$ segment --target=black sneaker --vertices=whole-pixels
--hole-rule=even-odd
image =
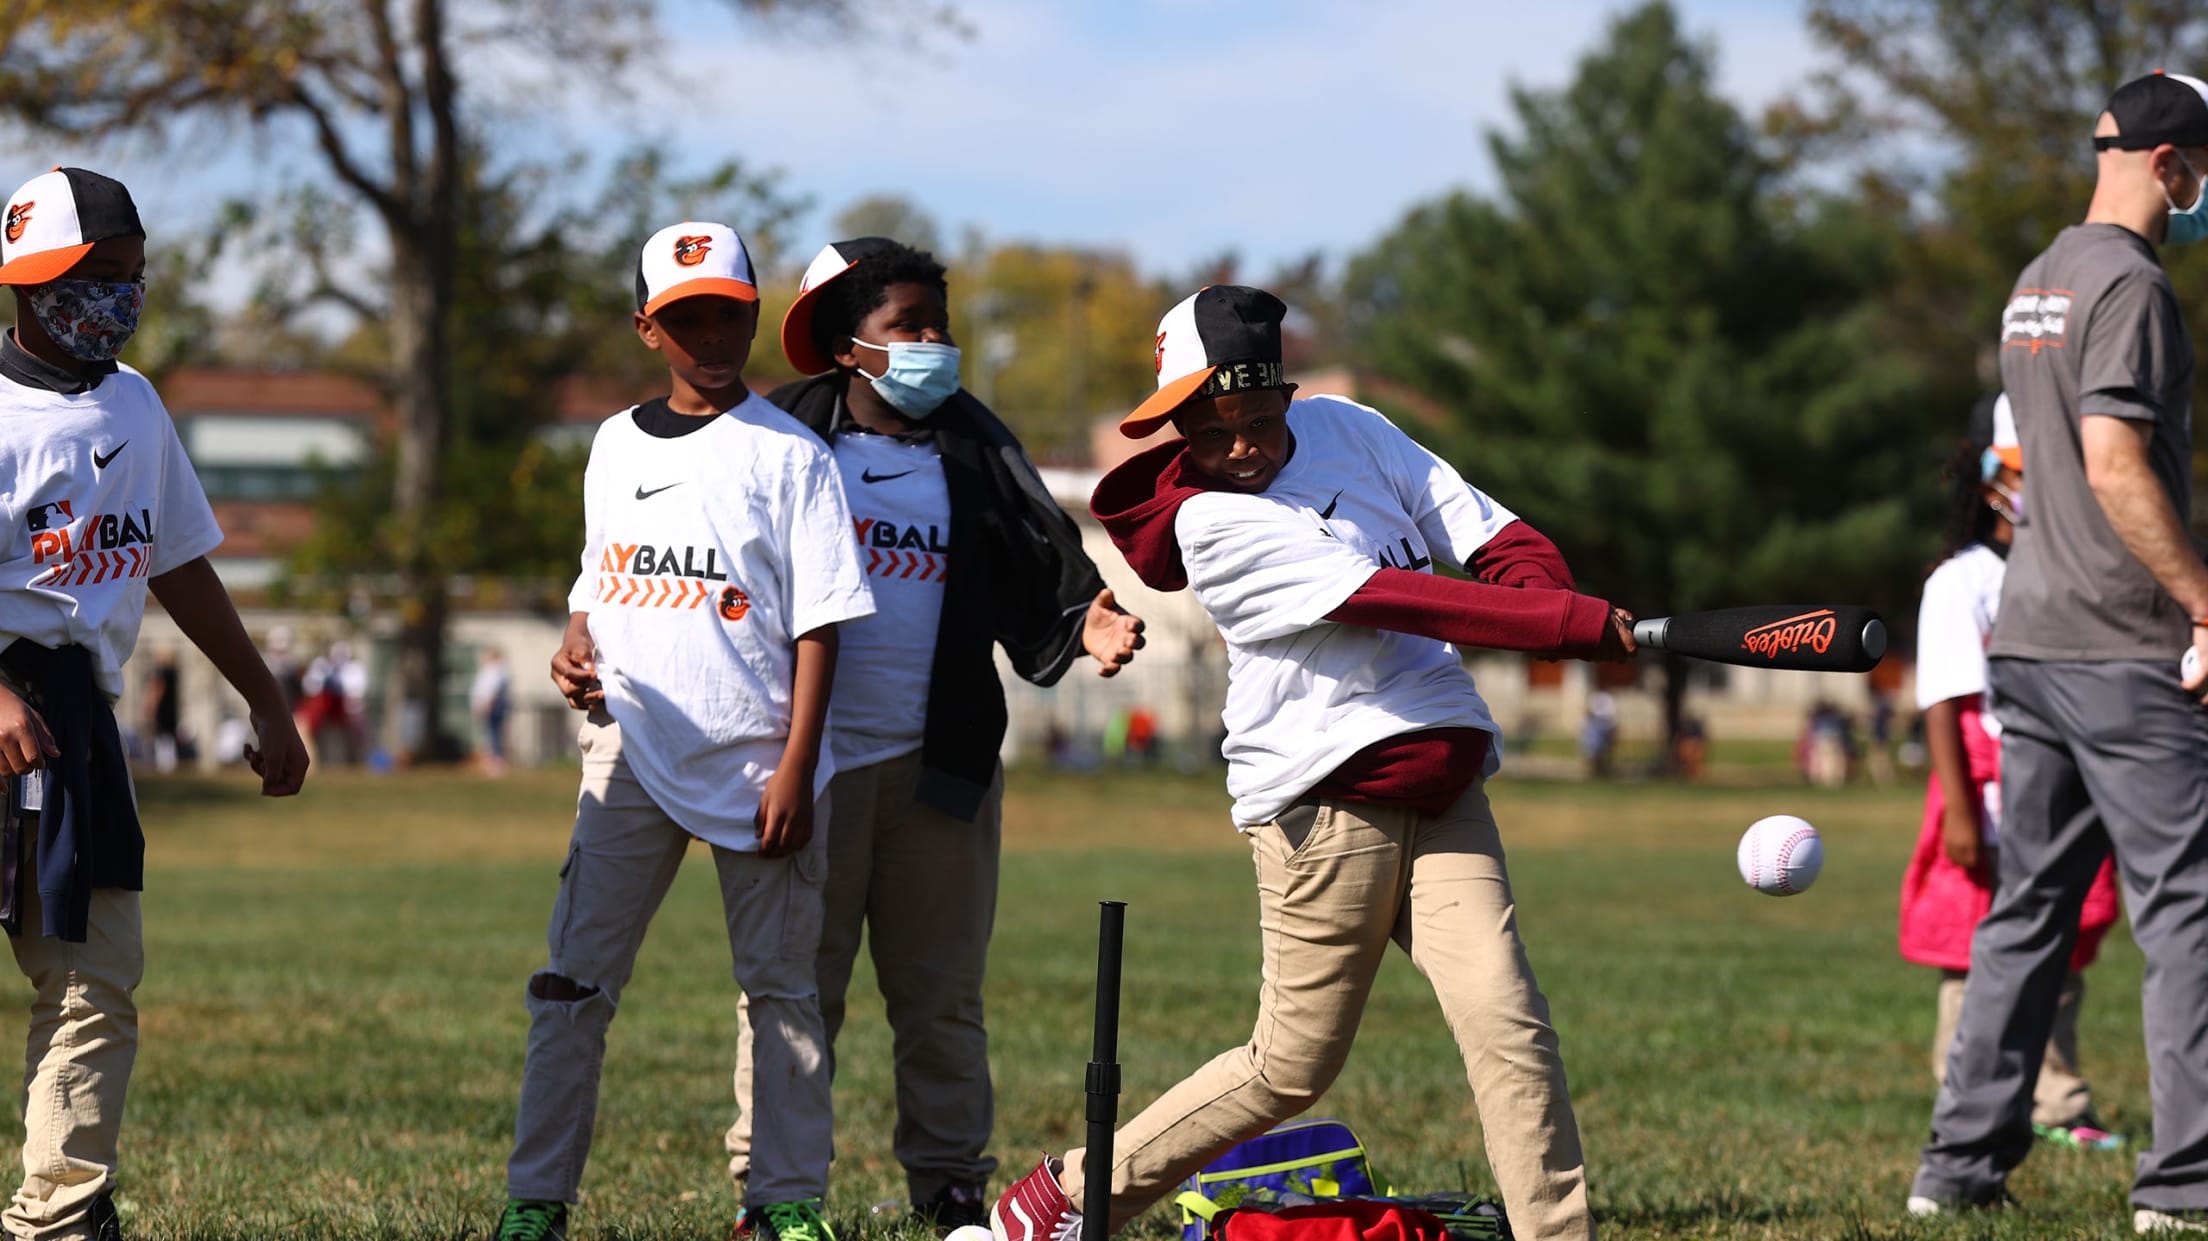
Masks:
[[[950,1182],[944,1185],[930,1198],[915,1205],[914,1214],[941,1233],[967,1226],[990,1227],[989,1205],[984,1185],[977,1183]]]
[[[123,1236],[119,1214],[111,1194],[102,1194],[89,1208],[87,1220],[91,1227],[94,1241],[122,1241]]]

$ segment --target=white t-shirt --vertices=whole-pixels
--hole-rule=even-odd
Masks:
[[[0,379],[0,515],[7,523],[0,560],[0,648],[20,637],[49,648],[80,644],[91,653],[97,683],[112,699],[122,691],[121,668],[137,642],[150,580],[211,552],[223,537],[166,408],[144,376],[124,365],[88,393],[64,394]]]
[[[891,436],[845,431],[836,437],[833,451],[856,527],[856,547],[875,600],[876,614],[841,629],[831,734],[838,767],[846,770],[912,753],[922,745],[933,661],[950,562],[950,507],[940,451],[932,442],[909,443]]]
[[[1917,704],[1920,710],[1946,700],[1982,693],[1987,689],[1987,649],[1997,617],[2006,561],[1984,543],[1975,543],[1939,564],[1925,581],[1920,602],[1916,675]],[[1983,715],[1988,732],[1998,736],[1998,726],[1990,712]]]
[[[1464,482],[1452,467],[1414,442],[1376,411],[1336,396],[1292,401],[1287,418],[1296,443],[1292,458],[1264,493],[1205,492],[1186,501],[1176,515],[1176,532],[1193,589],[1229,645],[1230,677],[1224,717],[1234,819],[1245,830],[1271,820],[1358,750],[1394,735],[1444,727],[1475,727],[1491,735],[1483,776],[1498,770],[1502,747],[1498,730],[1454,647],[1435,639],[1323,620],[1383,566],[1430,573],[1436,559],[1462,567],[1515,515]]]
[[[701,429],[671,440],[644,433],[629,410],[606,421],[596,435],[585,477],[586,543],[569,609],[588,614],[608,711],[622,729],[624,756],[654,800],[684,829],[716,846],[755,851],[758,799],[778,763],[789,731],[796,639],[807,631],[869,615],[873,604],[850,538],[851,520],[832,459],[817,437],[772,405],[754,395]],[[824,745],[816,776],[816,794],[834,773],[833,755]]]

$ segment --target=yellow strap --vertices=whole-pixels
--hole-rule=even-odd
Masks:
[[[1299,1168],[1338,1161],[1365,1155],[1364,1149],[1360,1146],[1337,1151],[1322,1153],[1268,1165],[1243,1167],[1197,1174],[1200,1183],[1213,1183],[1245,1177],[1285,1172]]]
[[[1340,1184],[1334,1178],[1314,1178],[1311,1183],[1314,1196],[1321,1197],[1340,1197]]]
[[[1175,1204],[1182,1208],[1184,1215],[1184,1221],[1192,1217],[1201,1219],[1209,1223],[1221,1210],[1218,1204],[1200,1194],[1193,1191],[1185,1191],[1174,1199]]]

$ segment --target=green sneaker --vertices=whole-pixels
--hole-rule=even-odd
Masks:
[[[495,1241],[565,1241],[568,1209],[565,1203],[512,1199],[507,1203],[494,1235]]]
[[[820,1212],[821,1202],[817,1198],[748,1208],[744,1217],[752,1226],[755,1236],[765,1241],[835,1241],[835,1236]]]

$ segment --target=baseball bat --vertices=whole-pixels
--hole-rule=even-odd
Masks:
[[[1632,633],[1638,645],[1672,651],[1702,659],[1736,665],[1812,671],[1867,672],[1878,663],[1888,646],[1885,625],[1874,609],[1851,605],[1797,605],[1773,604],[1713,610],[1637,620]]]
[[[1087,1122],[1086,1168],[1090,1170],[1082,1209],[1090,1235],[1102,1237],[1108,1232],[1114,1159],[1113,1144],[1121,1070],[1117,1055],[1122,950],[1125,902],[1101,901],[1092,1058],[1086,1072]]]

